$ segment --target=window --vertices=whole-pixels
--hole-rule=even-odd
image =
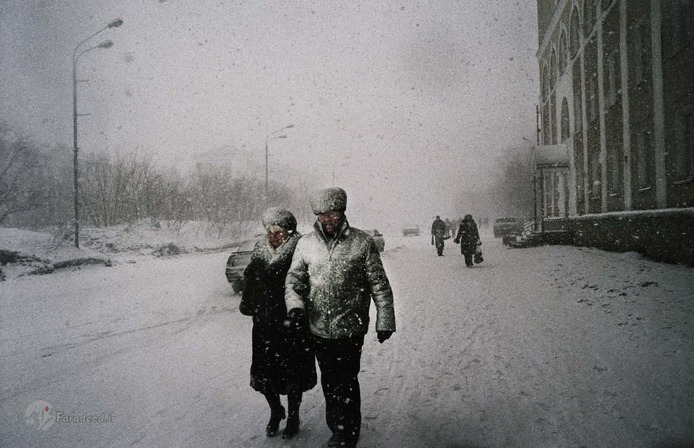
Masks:
[[[567,45],[566,34],[562,31],[560,38],[559,45],[559,75],[563,75],[566,70],[568,62],[567,56]]]
[[[545,65],[543,69],[542,84],[542,96],[543,102],[547,100],[549,93],[549,74],[547,66]]]
[[[552,93],[550,99],[550,120],[551,144],[557,144],[557,124],[556,119],[557,115],[556,104],[556,93]]]
[[[573,106],[574,112],[574,129],[576,134],[582,133],[582,113],[581,94],[580,89],[576,89],[574,92]]]
[[[620,193],[622,188],[621,165],[622,156],[621,155],[621,147],[613,144],[612,147],[608,148],[608,159],[607,163],[608,169],[608,176],[609,174],[608,183],[609,191],[611,195],[616,195]]]
[[[560,207],[561,201],[560,202],[561,197],[562,185],[560,173],[556,172],[553,175],[553,188],[552,195],[553,205],[552,203],[553,216],[560,216],[561,211]]]
[[[577,54],[578,50],[580,47],[580,22],[578,10],[577,8],[574,8],[571,18],[570,25],[570,55],[573,59]]]
[[[665,5],[664,21],[666,22],[662,32],[669,32],[670,47],[668,53],[671,57],[676,54],[686,46],[694,41],[694,3],[690,0],[669,0]]]
[[[566,98],[562,98],[561,115],[561,142],[563,142],[570,137],[570,122],[568,102]]]
[[[597,81],[597,74],[593,73],[588,82],[588,117],[590,122],[594,121],[597,117],[598,100]]]
[[[553,49],[550,57],[549,82],[550,91],[554,89],[556,84],[557,70],[557,64],[556,51]]]
[[[599,154],[593,153],[590,159],[590,178],[591,182],[590,189],[590,197],[593,199],[599,199],[601,196],[601,169],[599,159]]]
[[[596,22],[596,4],[598,0],[585,0],[584,15],[585,34],[586,36],[590,34]]]
[[[654,152],[651,131],[643,131],[638,134],[637,145],[637,167],[638,185],[639,189],[646,189],[652,187],[654,175]]]
[[[544,202],[544,212],[546,217],[556,217],[563,216],[566,212],[565,204],[566,202],[566,172],[552,170],[544,173],[543,176]]]
[[[675,159],[674,158],[675,168],[676,180],[690,180],[694,178],[694,115],[691,110],[679,113],[677,119],[676,136]]]
[[[619,57],[619,53],[617,49],[614,49],[607,57],[607,61],[606,98],[608,107],[616,104],[620,93],[619,84],[620,86],[619,71],[620,64]]]
[[[550,105],[548,101],[544,106],[542,115],[543,131],[543,144],[550,144],[550,126],[551,128],[550,121]]]
[[[544,183],[544,190],[545,196],[544,200],[545,210],[545,216],[549,217],[554,216],[554,202],[553,198],[554,194],[554,176],[552,172],[546,172],[543,179]]]
[[[637,83],[645,79],[645,76],[650,66],[651,58],[651,48],[650,27],[648,21],[642,20],[635,25],[634,54],[634,59],[635,75]]]

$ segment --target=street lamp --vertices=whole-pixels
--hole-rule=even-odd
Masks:
[[[537,230],[538,215],[537,204],[537,180],[535,172],[535,167],[533,161],[534,157],[533,153],[533,149],[534,143],[526,137],[522,136],[521,139],[531,144],[531,152],[530,169],[532,177],[533,193],[533,230]],[[538,146],[539,144],[539,133],[538,135]]]
[[[291,124],[272,132],[266,135],[265,142],[265,205],[267,208],[268,196],[268,162],[269,156],[268,147],[269,141],[276,139],[282,138],[283,139],[288,137],[286,135],[272,136],[286,129],[291,129],[295,125]]]
[[[113,41],[107,40],[97,45],[88,48],[77,53],[81,46],[90,39],[108,28],[120,27],[123,22],[121,19],[115,19],[105,26],[80,42],[74,49],[72,60],[73,65],[72,69],[73,87],[73,157],[74,179],[73,192],[75,220],[74,224],[75,238],[75,247],[79,249],[79,183],[78,179],[79,175],[78,162],[78,141],[77,143],[78,116],[87,114],[78,114],[77,109],[77,64],[79,57],[86,53],[95,49],[107,49],[113,47]]]

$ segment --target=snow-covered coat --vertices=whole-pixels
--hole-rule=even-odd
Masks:
[[[284,300],[284,291],[285,277],[291,263],[292,256],[300,237],[292,234],[285,243],[275,250],[271,249],[266,239],[256,243],[250,262],[244,271],[245,284],[239,309],[242,314],[253,316],[252,343],[252,361],[250,375],[250,386],[261,393],[273,393],[287,394],[293,392],[306,391],[315,386],[317,380],[315,366],[314,355],[306,335],[283,325],[287,312]]]
[[[372,237],[359,229],[351,228],[345,219],[335,238],[327,239],[318,221],[314,225],[315,231],[303,236],[297,245],[286,280],[285,298],[287,309],[301,308],[306,310],[311,332],[320,337],[329,339],[362,336],[368,332],[370,303],[372,299],[377,309],[376,331],[395,331],[395,321],[392,290],[383,267],[379,252]]]

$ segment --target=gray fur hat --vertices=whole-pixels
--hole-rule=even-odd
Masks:
[[[314,191],[309,200],[312,210],[315,215],[330,211],[338,211],[336,210],[345,211],[347,204],[347,197],[346,193],[342,188],[336,187],[332,187]]]
[[[262,223],[266,230],[272,225],[277,225],[288,231],[295,231],[297,226],[297,221],[293,214],[288,210],[276,207],[272,207],[265,210],[262,215]]]

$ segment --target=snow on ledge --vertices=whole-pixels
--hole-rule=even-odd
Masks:
[[[583,220],[603,219],[612,218],[650,217],[664,217],[678,215],[690,215],[694,218],[694,207],[690,207],[688,208],[673,208],[661,209],[639,210],[618,211],[592,214],[578,215],[571,216],[570,219],[578,221]]]

